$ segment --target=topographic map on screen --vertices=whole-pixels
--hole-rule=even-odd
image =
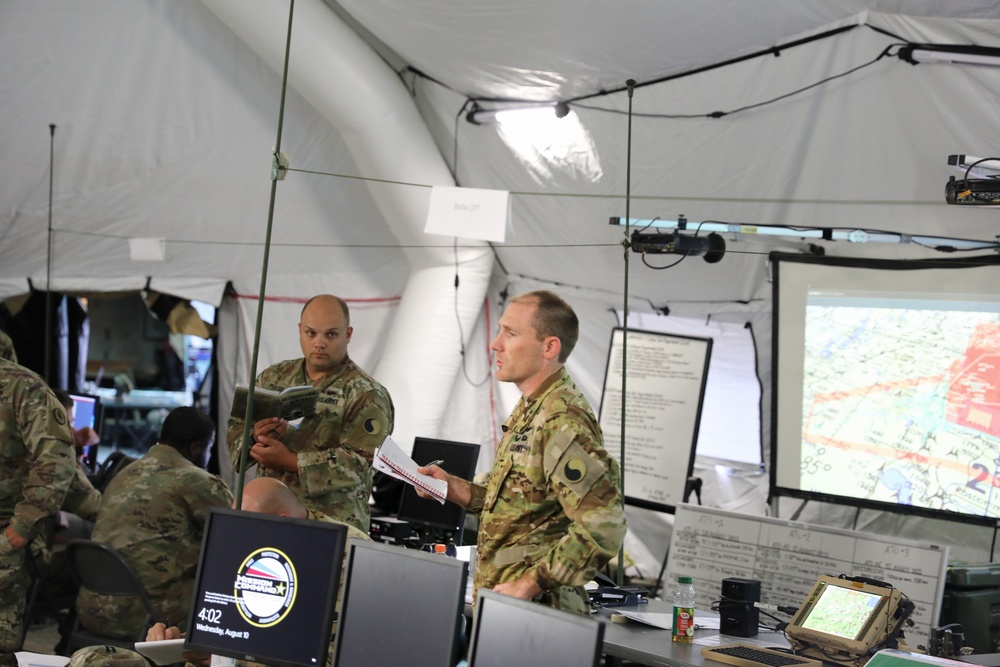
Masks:
[[[805,346],[800,464],[803,490],[982,516],[1000,516],[1000,313],[980,302],[956,300],[947,303],[842,294],[835,295],[809,294],[804,330]]]

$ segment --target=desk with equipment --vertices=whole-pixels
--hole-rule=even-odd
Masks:
[[[915,625],[905,633],[910,646],[926,645],[940,615],[949,547],[766,517],[751,516],[685,504],[677,508],[668,561],[667,581],[675,581],[678,575],[693,576],[698,596],[698,609],[708,609],[710,601],[720,597],[723,579],[733,577],[760,581],[760,601],[774,605],[797,606],[803,601],[818,578],[823,575],[847,575],[885,582],[902,591],[916,605],[911,618]]]
[[[104,414],[104,420],[107,432],[103,435],[110,444],[113,450],[128,449],[142,452],[154,444],[158,435],[160,419],[150,419],[150,413],[157,410],[170,411],[177,407],[193,405],[192,393],[186,391],[134,390],[121,394],[112,389],[98,389]]]

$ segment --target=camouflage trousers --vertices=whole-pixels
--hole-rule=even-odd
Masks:
[[[0,667],[16,667],[15,652],[21,649],[22,636],[28,583],[24,565],[24,550],[13,550],[6,536],[0,532]]]
[[[146,627],[143,622],[147,612],[138,596],[116,596],[98,595],[82,587],[77,595],[76,608],[80,622],[87,629],[94,633],[109,637],[134,640],[137,636],[145,634]],[[152,621],[178,626],[182,631],[186,631],[192,602],[193,582],[187,582],[165,591],[148,591],[154,609]]]

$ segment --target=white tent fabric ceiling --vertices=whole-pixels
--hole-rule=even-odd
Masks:
[[[947,206],[943,195],[949,153],[995,156],[1000,132],[1000,68],[905,63],[894,55],[903,42],[1000,46],[1000,1],[823,0],[695,1],[495,0],[296,0],[296,13],[329,12],[322,22],[294,24],[281,148],[296,170],[277,185],[267,285],[274,297],[303,298],[320,289],[358,300],[401,298],[399,311],[367,316],[380,333],[359,351],[365,364],[412,386],[434,365],[434,345],[446,351],[450,370],[434,381],[447,387],[431,421],[403,425],[405,432],[489,441],[496,428],[465,423],[470,412],[444,408],[478,402],[486,389],[470,387],[460,371],[459,339],[476,351],[465,372],[478,378],[486,369],[485,344],[500,292],[550,286],[564,293],[582,313],[584,333],[570,367],[596,406],[610,333],[623,300],[622,229],[608,225],[610,216],[723,221],[736,224],[860,229],[995,242],[999,230],[996,210]],[[0,4],[1,147],[5,178],[0,181],[0,299],[46,287],[48,227],[51,213],[54,290],[111,291],[144,287],[219,304],[227,282],[245,297],[259,290],[282,77],[266,50],[284,54],[286,23],[268,18],[273,45],[253,44],[234,23],[287,14],[288,2],[208,0],[39,0]],[[716,265],[692,257],[667,271],[652,271],[630,257],[631,306],[754,320],[766,398],[770,293],[766,258],[770,250],[804,251],[811,242],[833,255],[903,258],[942,257],[941,253],[915,244],[857,244],[728,233],[726,257]],[[459,327],[451,321],[411,360],[405,353],[405,337],[431,321],[448,320],[454,273],[481,263],[479,243],[419,233],[430,185],[450,184],[449,167],[458,185],[512,191],[513,238],[494,246],[488,308],[482,308],[482,292],[465,297]],[[564,101],[590,141],[590,157],[542,145],[531,158],[512,150],[497,126],[466,123],[469,100]],[[340,65],[308,72],[306,39],[321,40],[320,26],[344,21],[386,62],[377,79],[344,74],[364,59],[332,36],[328,55]],[[413,273],[435,265],[446,276],[435,306],[426,308]],[[132,262],[129,238],[166,238],[165,262]],[[265,324],[265,337],[294,337],[286,308]],[[368,123],[349,123],[334,107],[354,102]],[[800,40],[801,45],[716,68],[711,66]],[[472,292],[488,277],[470,268]],[[416,412],[405,390],[397,411]],[[636,80],[628,119],[627,79]],[[379,126],[392,141],[379,144]]]

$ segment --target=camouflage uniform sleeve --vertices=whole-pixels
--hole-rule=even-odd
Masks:
[[[470,481],[470,488],[471,496],[469,504],[466,509],[471,512],[477,515],[481,513],[484,507],[486,492],[486,487],[483,485],[475,484]]]
[[[205,472],[198,468],[197,473],[200,478],[197,485],[192,485],[188,500],[191,516],[196,524],[203,527],[207,519],[209,509],[213,507],[222,507],[227,508],[232,507],[234,497],[228,488],[220,477],[213,475],[201,474]]]
[[[101,493],[95,489],[80,466],[75,465],[76,471],[70,485],[61,509],[71,512],[88,521],[95,521],[102,499]]]
[[[298,452],[297,459],[301,483],[310,496],[318,496],[346,488],[354,488],[368,484],[375,450],[392,431],[394,424],[394,408],[388,393],[378,386],[360,393],[350,399],[345,409],[339,447]]]
[[[620,478],[618,463],[602,448],[599,426],[595,423],[588,431],[577,426],[589,420],[574,419],[569,412],[545,426],[550,433],[544,448],[543,465],[549,484],[550,493],[555,494],[570,523],[566,534],[527,571],[543,590],[551,590],[560,585],[580,586],[591,580],[599,569],[616,555],[622,545],[627,528],[619,484]]]
[[[75,463],[72,435],[69,429],[65,411],[52,392],[43,386],[35,386],[19,393],[14,399],[21,402],[17,411],[18,424],[29,459],[28,475],[22,490],[22,500],[15,506],[11,524],[18,534],[29,539],[33,538],[39,529],[38,522],[56,513],[61,505],[74,474]]]
[[[241,418],[237,418],[229,416],[227,424],[226,442],[234,470],[238,470],[239,468],[241,453],[241,446],[243,442],[243,436],[245,420]],[[247,461],[247,466],[249,467],[256,463],[248,454]]]

